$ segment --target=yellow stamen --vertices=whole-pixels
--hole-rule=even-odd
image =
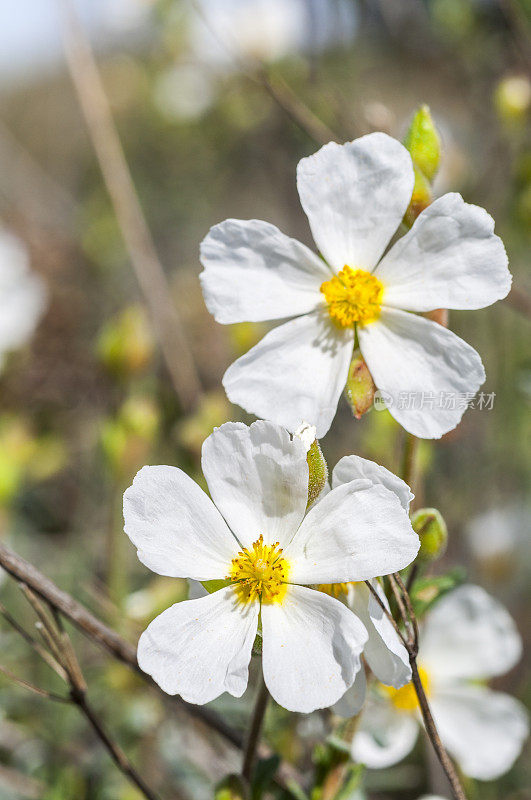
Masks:
[[[330,584],[318,584],[316,587],[318,590],[327,594],[336,599],[342,596],[347,596],[348,592],[349,583],[334,583]]]
[[[332,320],[341,327],[349,327],[356,322],[367,323],[376,320],[380,315],[382,299],[384,288],[380,280],[369,272],[362,269],[353,269],[346,264],[339,273],[321,285],[320,291],[324,294]]]
[[[248,603],[258,600],[263,603],[268,604],[281,601],[287,590],[287,579],[289,571],[288,562],[281,556],[282,550],[278,542],[270,545],[264,544],[262,534],[253,544],[251,549],[244,548],[232,562],[228,578],[233,583],[236,596],[241,603]]]
[[[418,706],[418,699],[412,682],[410,682],[399,689],[382,685],[381,688],[385,694],[387,694],[395,708],[400,711],[408,712],[412,712],[416,710]],[[419,666],[419,675],[427,697],[429,697],[431,692],[431,682],[430,677],[425,667]]]

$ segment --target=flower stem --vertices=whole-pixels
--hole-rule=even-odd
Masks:
[[[455,800],[466,800],[466,796],[463,789],[455,768],[444,747],[440,739],[426,696],[420,677],[415,656],[410,653],[410,663],[412,671],[412,680],[419,703],[425,727],[429,738],[433,746],[439,761],[449,781]]]
[[[246,781],[250,782],[251,780],[256,753],[259,744],[261,731],[265,713],[269,697],[269,693],[264,680],[262,669],[260,669],[260,681],[253,712],[248,736],[245,747],[242,769],[242,776]]]
[[[415,493],[415,487],[418,477],[418,455],[419,439],[415,436],[407,432],[404,447],[401,472],[403,479],[410,487],[413,493]]]

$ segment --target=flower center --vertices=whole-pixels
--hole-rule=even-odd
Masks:
[[[320,291],[324,294],[332,320],[341,327],[348,327],[357,322],[367,323],[377,319],[381,310],[381,305],[384,288],[380,280],[366,270],[352,268],[346,265],[341,271],[329,280],[322,283]]]
[[[390,699],[392,704],[397,710],[407,712],[412,712],[416,710],[418,706],[418,699],[412,682],[410,682],[398,689],[388,686],[381,687]],[[431,691],[431,682],[429,674],[424,667],[420,666],[418,668],[420,678],[426,694],[429,698]]]
[[[259,539],[254,542],[251,549],[244,548],[232,562],[228,578],[233,584],[238,600],[242,603],[250,603],[257,600],[267,604],[281,601],[287,589],[287,578],[289,570],[288,562],[281,556],[282,550],[278,542],[270,545],[264,544],[262,534]]]

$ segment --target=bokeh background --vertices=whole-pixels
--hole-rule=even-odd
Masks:
[[[294,180],[297,161],[317,149],[315,143],[267,88],[268,81],[291,100],[295,96],[343,141],[377,129],[402,138],[418,104],[428,103],[443,140],[443,159],[434,192],[460,191],[466,200],[488,208],[506,245],[517,293],[489,310],[451,313],[450,326],[481,353],[488,373],[484,392],[496,394],[492,410],[469,409],[459,427],[439,442],[421,444],[423,478],[418,504],[440,508],[450,531],[448,552],[431,569],[480,583],[507,605],[525,637],[529,611],[531,564],[529,518],[531,360],[528,294],[531,208],[531,3],[505,0],[91,0],[75,3],[93,47],[133,178],[199,373],[203,393],[194,410],[183,413],[166,369],[102,178],[64,59],[59,4],[51,0],[1,4],[0,21],[0,220],[22,240],[48,289],[48,306],[30,343],[7,359],[0,380],[0,537],[133,642],[149,619],[188,591],[184,582],[156,577],[141,566],[122,530],[121,495],[143,463],[178,464],[200,482],[200,445],[215,424],[247,417],[226,402],[219,382],[227,365],[264,335],[265,325],[218,326],[205,310],[198,282],[198,245],[210,226],[227,217],[260,218],[311,245],[308,224],[298,202]],[[143,774],[168,797],[209,799],[214,782],[238,765],[238,752],[187,714],[171,706],[123,667],[72,633],[95,703]],[[132,800],[138,796],[110,761],[76,710],[33,696],[0,676],[0,799]],[[353,451],[398,471],[402,441],[400,429],[387,412],[371,412],[356,422],[344,400],[322,448],[330,465]],[[294,715],[272,707],[265,731],[270,744],[305,773],[312,769],[311,750],[330,731],[327,714]],[[412,800],[439,781],[421,738],[413,755],[392,769],[367,773],[365,784],[370,800]],[[57,691],[60,683],[11,629],[0,621],[0,662],[18,675]],[[495,784],[467,783],[471,800],[524,800],[530,782],[524,754],[509,774]],[[245,728],[253,696],[252,686],[240,702],[223,696],[212,705],[235,727]],[[12,579],[0,576],[0,601],[30,627],[33,615]],[[531,693],[524,661],[495,684],[525,701]]]

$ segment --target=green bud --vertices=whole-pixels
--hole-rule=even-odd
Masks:
[[[347,400],[356,419],[360,419],[372,406],[376,389],[373,379],[359,349],[354,351],[352,360],[350,365],[345,389]]]
[[[296,430],[295,434],[303,443],[306,447],[307,451],[307,461],[309,469],[308,500],[308,507],[313,504],[325,486],[328,478],[328,469],[327,464],[320,447],[318,440],[315,438],[316,428],[305,422]]]
[[[214,795],[214,800],[249,800],[250,796],[250,792],[246,781],[240,775],[228,775],[219,782],[215,788]]]
[[[497,112],[502,122],[508,125],[518,125],[525,124],[531,109],[531,82],[527,76],[523,75],[513,75],[503,78],[497,85],[494,96],[494,100]]]
[[[416,219],[423,210],[429,206],[432,200],[432,194],[430,182],[419,167],[413,163],[415,179],[413,191],[411,199],[403,220],[407,227],[411,227]]]
[[[157,433],[160,419],[159,410],[154,402],[150,399],[146,397],[132,396],[125,401],[120,410],[119,414],[119,418],[127,431],[148,440],[152,440]]]
[[[154,342],[150,327],[144,310],[139,306],[130,306],[108,321],[102,329],[97,342],[97,353],[100,359],[109,370],[120,375],[131,375],[139,372],[145,368],[153,355],[154,347]]]
[[[442,516],[438,510],[433,508],[421,509],[414,513],[411,522],[413,528],[418,535],[421,543],[419,552],[417,557],[424,562],[431,562],[443,555],[446,549],[448,537],[447,526]]]
[[[418,167],[429,182],[433,181],[439,166],[441,145],[439,136],[428,106],[423,104],[417,111],[414,116],[404,142],[405,147],[409,150],[414,164]]]

